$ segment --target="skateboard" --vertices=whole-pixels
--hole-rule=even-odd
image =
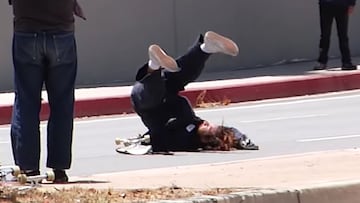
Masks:
[[[21,174],[17,176],[17,180],[20,184],[24,185],[24,184],[28,183],[32,186],[36,186],[42,182],[43,180],[50,181],[54,181],[55,177],[55,175],[53,171],[49,171],[43,174],[32,176],[26,176],[25,174]]]
[[[51,171],[49,172],[47,172],[44,174],[33,176],[27,176],[24,174],[20,174],[15,178],[11,180],[6,180],[2,182],[1,186],[7,187],[12,189],[13,190],[18,191],[22,191],[22,192],[31,190],[41,186],[40,184],[43,180],[52,181],[53,181],[55,177],[53,172]]]
[[[124,146],[124,147],[139,143],[143,143],[144,145],[146,144],[150,144],[150,135],[140,135],[140,133],[137,137],[125,138],[116,138],[115,140],[115,144],[120,146]]]
[[[6,181],[7,176],[10,175],[14,177],[17,177],[20,173],[20,168],[18,166],[14,165],[10,165],[8,166],[0,166],[0,180],[2,181]]]
[[[138,135],[137,137],[125,138],[116,138],[115,141],[116,147],[117,145],[116,150],[118,153],[134,155],[142,155],[149,154],[152,152],[150,142],[150,135],[146,134],[144,135]]]

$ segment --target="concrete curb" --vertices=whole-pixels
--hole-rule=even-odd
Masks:
[[[299,96],[339,91],[360,89],[360,71],[327,71],[319,73],[299,76],[265,77],[258,77],[246,79],[239,79],[220,81],[202,82],[192,86],[180,94],[187,96],[191,104],[195,107],[198,103],[199,94],[204,96],[202,102],[207,103],[221,103],[226,100],[231,103],[260,100],[264,99],[281,98],[295,96]],[[75,103],[75,117],[81,117],[132,113],[133,111],[130,101],[130,91],[124,95],[97,98],[93,97],[78,99]],[[12,105],[0,106],[0,124],[10,124]],[[48,103],[44,101],[40,115],[40,120],[46,120],[49,114],[49,110]],[[96,91],[92,94],[96,95]]]
[[[251,191],[239,192],[232,193],[227,195],[211,196],[202,196],[179,200],[169,200],[151,201],[151,203],[198,203],[260,203],[320,203],[324,202],[329,203],[351,203],[360,202],[360,182],[348,182],[337,184],[329,183],[328,185],[318,186],[306,188],[292,189],[260,189]]]

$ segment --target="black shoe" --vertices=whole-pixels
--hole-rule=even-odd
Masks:
[[[41,180],[35,181],[28,181],[27,178],[23,179],[24,178],[23,174],[24,175],[27,177],[37,176],[40,175],[40,171],[38,170],[33,170],[29,169],[31,170],[22,170],[21,169],[20,174],[17,178],[16,176],[18,182],[19,180],[22,183],[40,184],[43,182]]]
[[[65,171],[66,170],[59,170],[55,169],[53,170],[55,177],[55,178],[53,182],[54,183],[58,183],[60,184],[64,183],[68,183],[68,177]]]
[[[38,170],[21,170],[21,172],[19,173],[24,174],[29,177],[30,176],[35,176],[40,175],[40,171]]]
[[[351,63],[346,63],[348,64],[343,64],[342,69],[343,70],[357,70],[357,66],[356,66]]]
[[[327,65],[323,63],[318,63],[318,64],[314,66],[313,70],[323,70],[327,69]]]

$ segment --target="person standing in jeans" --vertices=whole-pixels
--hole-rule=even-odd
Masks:
[[[50,110],[47,127],[47,161],[46,166],[54,170],[55,176],[54,182],[59,183],[68,182],[68,177],[65,170],[70,168],[72,155],[73,118],[74,106],[74,92],[77,69],[77,53],[74,32],[74,14],[85,19],[82,10],[76,0],[9,0],[9,4],[13,6],[14,22],[14,27],[12,51],[14,70],[14,78],[15,98],[11,126],[11,140],[14,160],[24,174],[31,176],[40,174],[39,166],[40,158],[40,125],[41,93],[44,84],[47,92]]]
[[[358,68],[352,64],[350,51],[349,44],[348,33],[349,15],[353,12],[356,0],[319,0],[320,21],[321,35],[319,47],[320,51],[318,60],[318,64],[314,68],[314,70],[322,70],[327,68],[328,57],[328,53],[330,45],[330,41],[332,25],[334,18],[336,23],[339,42],[339,46],[341,54],[342,64],[342,70],[355,70]]]

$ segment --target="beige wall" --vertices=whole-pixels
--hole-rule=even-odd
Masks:
[[[206,71],[212,72],[270,65],[285,60],[290,61],[296,59],[316,60],[318,50],[319,26],[317,0],[304,0],[300,1],[292,0],[260,0],[256,1],[248,0],[142,0],[80,0],[88,17],[88,21],[76,20],[76,31],[78,47],[79,67],[77,83],[78,87],[89,86],[119,85],[132,84],[137,67],[147,60],[147,47],[153,43],[157,43],[167,51],[170,55],[177,56],[185,51],[193,42],[198,34],[211,29],[233,38],[240,46],[240,55],[235,58],[219,55],[212,57],[209,62]],[[6,1],[0,1],[0,91],[12,91],[13,76],[11,58],[12,12]],[[360,25],[360,8],[356,8],[355,12],[350,21],[350,37],[352,56],[360,56]],[[336,34],[334,29],[330,56],[339,56]]]

